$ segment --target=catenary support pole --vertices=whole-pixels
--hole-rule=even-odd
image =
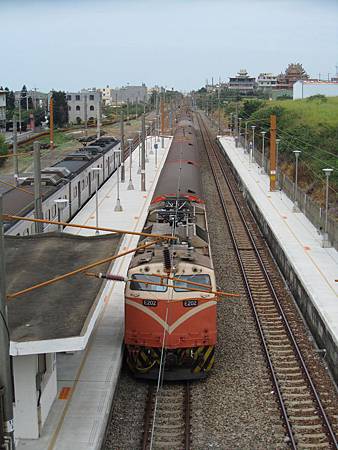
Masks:
[[[54,101],[52,96],[51,95],[50,102],[50,122],[49,126],[50,130],[50,149],[53,150],[54,148]],[[21,133],[21,129],[20,127],[20,131]]]
[[[125,181],[125,174],[124,155],[124,148],[125,144],[124,137],[124,115],[122,110],[121,113],[120,129],[121,139],[120,145],[121,151],[121,182],[124,183]]]
[[[43,219],[42,207],[41,188],[41,170],[40,147],[40,142],[35,141],[33,145],[34,157],[34,215],[36,219]],[[35,225],[35,233],[43,233],[43,224],[36,222]]]
[[[17,146],[17,120],[15,114],[13,117],[13,152],[14,172],[14,180],[16,185],[18,185],[19,169],[18,165]]]
[[[0,195],[0,388],[4,387],[3,404],[3,417],[0,418],[3,424],[5,444],[7,444],[7,448],[14,449],[14,434],[13,411],[13,390],[9,349],[10,347],[10,338],[8,328],[6,297],[6,281],[5,258],[4,226],[3,221],[3,202],[2,195]]]
[[[141,191],[146,191],[146,187],[145,172],[145,140],[146,136],[145,119],[145,113],[142,117],[142,138],[141,157]]]
[[[275,191],[276,189],[276,117],[275,115],[271,115],[270,120],[270,191]]]

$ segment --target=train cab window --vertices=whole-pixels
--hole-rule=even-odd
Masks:
[[[84,189],[85,185],[85,183],[83,179],[82,181],[82,191]]]
[[[154,276],[141,274],[132,274],[132,280],[135,279],[140,280],[143,282],[137,281],[130,281],[130,289],[133,290],[145,291],[160,292],[164,292],[168,289],[167,288],[166,286],[162,286],[154,285],[147,284],[147,282],[154,282],[158,283],[159,282],[159,278]]]
[[[206,287],[201,287],[190,285],[184,281],[188,281],[207,285],[211,287],[211,283],[209,275],[205,274],[198,274],[194,275],[181,275],[176,277],[183,281],[175,281],[174,284],[174,290],[177,292],[187,292],[187,290],[191,287],[196,288],[202,291],[205,291],[210,290]],[[183,289],[186,288],[188,289]]]

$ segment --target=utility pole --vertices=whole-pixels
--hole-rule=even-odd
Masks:
[[[84,98],[84,114],[85,130],[85,135],[87,138],[88,133],[88,129],[87,112],[87,96],[85,93]]]
[[[101,110],[100,105],[100,101],[99,99],[97,106],[97,139],[101,138],[100,137],[101,118]]]
[[[19,131],[21,135],[22,132],[22,125],[21,110],[21,95],[20,93],[18,108],[19,106]]]
[[[160,105],[161,115],[161,148],[164,148],[164,119],[165,121],[164,114],[164,103],[163,98],[162,96]]]
[[[120,143],[121,153],[121,183],[125,182],[125,175],[124,156],[124,117],[122,109],[121,111],[121,120],[120,125],[121,139]]]
[[[18,185],[19,170],[18,165],[17,146],[17,120],[15,115],[13,115],[13,152],[14,172],[14,176],[15,184]]]
[[[3,429],[4,435],[3,437],[5,442],[3,448],[9,448],[14,450],[15,446],[14,437],[13,406],[12,376],[11,371],[10,355],[9,351],[10,347],[10,338],[8,330],[8,324],[6,300],[6,279],[5,256],[4,226],[3,221],[3,198],[0,193],[0,391],[3,390],[3,395],[0,399],[0,411],[4,414],[0,417],[1,425],[0,429]],[[0,437],[0,444],[4,444],[1,441],[1,434]]]
[[[273,191],[272,192],[276,190],[276,115],[271,115],[270,118],[270,191]]]
[[[141,159],[141,191],[146,191],[146,187],[145,182],[146,182],[145,177],[145,136],[146,132],[145,123],[145,113],[142,117],[142,140]]]
[[[40,144],[37,140],[33,143],[34,159],[34,214],[36,219],[43,219],[42,207],[41,190],[41,169],[40,148]],[[43,233],[43,224],[39,222],[35,222],[35,233]]]
[[[218,134],[219,136],[221,131],[221,127],[220,123],[221,121],[220,104],[220,85],[218,88]]]
[[[51,95],[50,102],[50,149],[53,150],[54,148],[54,101],[52,96]]]

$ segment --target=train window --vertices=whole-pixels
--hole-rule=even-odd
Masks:
[[[167,288],[166,286],[162,286],[154,285],[147,284],[147,282],[154,282],[158,283],[159,282],[159,278],[154,276],[141,274],[133,274],[132,276],[132,280],[135,279],[140,280],[143,282],[135,281],[130,281],[130,289],[132,290],[147,291],[160,292],[164,292],[168,289]]]
[[[179,279],[183,281],[175,281],[174,284],[174,290],[177,292],[187,292],[187,288],[188,290],[191,286],[195,289],[197,288],[202,291],[205,291],[210,290],[206,287],[201,287],[190,285],[184,281],[188,281],[207,285],[211,287],[211,284],[209,275],[205,274],[198,274],[196,275],[183,275],[175,277],[177,278],[181,278]]]
[[[49,221],[51,217],[50,210],[48,210],[48,219]]]
[[[74,190],[74,198],[77,197],[77,188],[75,185]]]

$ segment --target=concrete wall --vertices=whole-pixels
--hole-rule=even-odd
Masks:
[[[318,95],[318,94],[328,96],[338,96],[338,82],[321,82],[301,81],[301,80],[296,82],[293,86],[293,100],[307,98],[311,96]]]
[[[46,372],[40,377],[41,383],[37,382],[38,366],[38,355],[17,356],[13,357],[14,395],[15,395],[14,414],[15,437],[25,439],[38,439],[41,433],[42,428],[47,418],[50,409],[57,393],[56,363],[55,354],[46,354]]]
[[[253,214],[271,250],[273,255],[277,262],[283,275],[287,281],[291,292],[295,299],[306,321],[311,332],[315,339],[317,344],[320,349],[326,349],[326,361],[332,373],[336,383],[338,383],[338,349],[336,344],[333,339],[332,335],[328,332],[320,313],[312,302],[305,288],[295,272],[287,256],[283,250],[257,205],[254,199],[247,190],[236,170],[232,165],[228,157],[220,146],[239,185],[245,194],[247,203]]]

